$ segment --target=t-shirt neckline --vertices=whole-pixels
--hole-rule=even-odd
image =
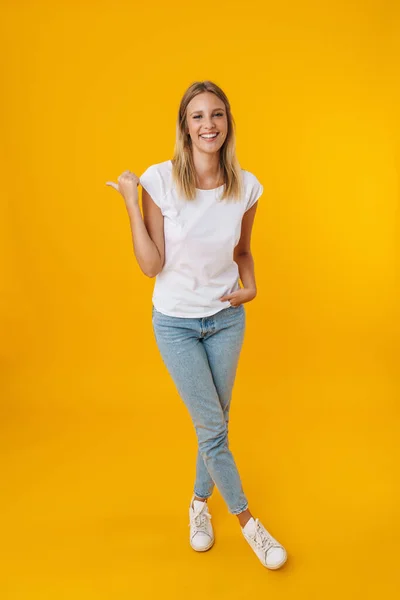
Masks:
[[[213,192],[217,191],[225,186],[225,184],[222,184],[222,185],[215,188],[207,189],[196,188],[194,189],[198,192]],[[169,160],[170,164],[170,165],[172,169],[172,161],[171,159]]]

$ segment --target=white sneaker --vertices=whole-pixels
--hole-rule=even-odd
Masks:
[[[192,497],[189,509],[190,544],[193,549],[197,551],[205,551],[212,547],[214,543],[214,537],[213,528],[211,522],[211,516],[208,510],[207,502],[195,500],[193,495]]]
[[[284,548],[265,528],[260,522],[258,518],[254,519],[252,517],[242,530],[243,535],[258,557],[263,565],[268,568],[274,570],[279,568],[287,561],[287,554]]]

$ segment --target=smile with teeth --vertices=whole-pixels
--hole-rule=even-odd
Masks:
[[[206,140],[212,140],[216,138],[219,132],[218,133],[210,134],[202,134],[199,136]]]

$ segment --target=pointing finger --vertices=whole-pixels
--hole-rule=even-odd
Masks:
[[[113,182],[109,181],[110,182],[106,182],[106,185],[110,186],[117,190],[118,192],[119,190],[118,184],[117,184]]]

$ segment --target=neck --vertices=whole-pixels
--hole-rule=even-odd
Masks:
[[[193,152],[193,160],[197,177],[198,183],[201,186],[219,187],[220,183],[221,168],[220,167],[220,156],[219,152],[217,153],[210,154]]]

